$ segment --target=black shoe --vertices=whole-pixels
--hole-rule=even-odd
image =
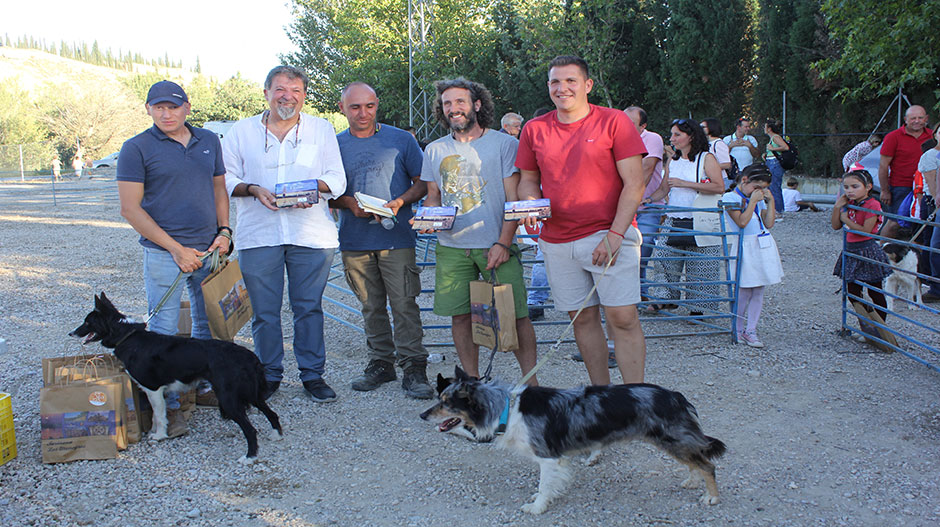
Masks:
[[[407,396],[417,399],[432,399],[434,392],[427,379],[426,370],[424,366],[411,366],[403,372],[402,388]]]
[[[374,390],[384,383],[393,381],[397,379],[395,369],[393,364],[379,360],[373,360],[369,362],[362,375],[353,380],[351,386],[353,390],[360,391],[370,391]]]
[[[266,381],[266,390],[263,396],[263,400],[268,400],[274,393],[278,391],[280,385],[280,381],[272,381],[268,380],[270,381]]]
[[[529,306],[528,308],[529,318],[531,321],[535,321],[544,319],[544,308],[537,306]]]
[[[616,368],[617,364],[615,355],[613,351],[609,351],[608,358],[608,368]],[[583,358],[580,352],[576,352],[571,355],[571,359],[579,362],[583,362]]]
[[[922,295],[922,301],[925,303],[933,303],[940,302],[940,295],[935,294],[928,292]]]
[[[335,391],[327,385],[327,383],[322,378],[303,382],[303,386],[309,395],[315,402],[322,403],[326,403],[335,401],[337,397]]]

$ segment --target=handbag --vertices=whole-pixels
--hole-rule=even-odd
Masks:
[[[673,230],[671,234],[666,237],[666,244],[672,247],[678,247],[676,248],[695,246],[696,243],[695,236],[681,231],[677,231]],[[693,218],[671,218],[671,223],[673,228],[692,230],[694,229]]]
[[[721,232],[721,212],[692,211],[692,223],[695,231],[704,232]],[[700,192],[696,192],[696,196],[692,204],[692,208],[697,209],[717,209],[720,198],[720,194],[707,194]],[[701,247],[715,246],[721,243],[721,236],[705,235],[699,234],[694,236],[694,245]],[[703,165],[702,160],[704,153],[700,153],[697,157],[696,172],[696,178],[697,182],[701,182]]]

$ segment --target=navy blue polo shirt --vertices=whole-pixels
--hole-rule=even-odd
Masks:
[[[144,193],[141,206],[166,233],[183,246],[205,251],[218,233],[213,178],[225,174],[220,140],[214,132],[185,124],[192,134],[188,145],[184,146],[166,135],[156,125],[124,142],[118,158],[117,180],[144,183]],[[162,248],[141,236],[140,243],[147,247]]]

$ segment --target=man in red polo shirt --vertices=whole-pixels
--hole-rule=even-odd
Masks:
[[[646,150],[635,126],[622,111],[588,104],[588,96],[593,86],[586,62],[579,57],[559,56],[550,62],[548,89],[556,110],[529,121],[522,131],[516,163],[522,174],[518,189],[519,199],[550,198],[553,217],[544,222],[539,241],[545,260],[549,282],[557,309],[567,311],[572,318],[581,306],[586,306],[574,321],[574,335],[592,384],[605,385],[610,382],[606,341],[600,319],[600,305],[604,306],[614,342],[617,362],[625,384],[643,382],[646,348],[636,306],[640,300],[639,271],[641,237],[634,219],[646,184],[641,163]],[[596,295],[587,296],[596,283]]]
[[[885,137],[881,147],[878,178],[881,189],[880,199],[886,212],[896,214],[900,203],[912,191],[913,176],[922,153],[921,144],[930,139],[933,131],[927,127],[927,115],[923,106],[913,105],[908,108],[905,114],[904,126],[888,133]],[[894,237],[897,231],[897,221],[887,221],[882,231],[883,236]]]

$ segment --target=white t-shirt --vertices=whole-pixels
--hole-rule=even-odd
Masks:
[[[940,175],[940,152],[936,149],[930,149],[923,154],[919,160],[918,169],[921,173],[925,173],[928,171],[938,171],[935,176]],[[924,191],[927,195],[930,195],[929,188],[925,180]]]
[[[755,162],[749,148],[742,146],[737,146],[730,149],[730,155],[734,157],[737,162],[738,169],[742,170]],[[756,149],[758,145],[757,139],[750,135],[745,135],[743,139],[748,140]],[[737,138],[734,133],[725,137],[723,141],[728,145]]]
[[[672,160],[668,166],[668,176],[672,179],[680,179],[691,182],[703,181],[706,177],[705,172],[705,156],[710,155],[706,152],[701,152],[697,158],[691,161],[681,157],[677,160]],[[684,187],[672,187],[668,195],[668,204],[673,207],[680,207],[684,208],[691,207],[697,195],[697,191],[693,189]],[[675,218],[692,218],[692,211],[683,211],[679,212],[668,212],[667,216]],[[696,161],[701,157],[700,168]],[[697,174],[698,169],[702,175]]]
[[[782,189],[782,194],[784,206],[784,212],[794,212],[799,211],[799,207],[798,202],[803,200],[801,194],[798,190],[789,188]]]

